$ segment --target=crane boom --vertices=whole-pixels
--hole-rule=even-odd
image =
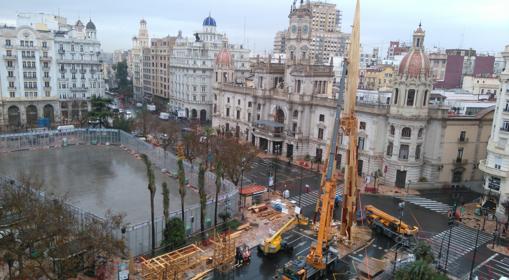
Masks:
[[[342,206],[341,216],[340,237],[345,240],[351,241],[351,228],[355,219],[358,190],[357,183],[358,176],[357,175],[357,149],[358,123],[355,111],[355,104],[359,77],[360,47],[360,5],[359,0],[357,0],[352,31],[348,60],[348,77],[347,92],[344,99],[344,110],[341,116],[341,127],[344,133],[348,138],[348,147],[346,159],[346,163],[344,177],[345,181]]]
[[[320,193],[321,193],[319,202],[321,207],[319,212],[320,220],[316,244],[310,247],[310,251],[306,259],[307,263],[317,269],[321,270],[326,268],[326,264],[323,255],[323,250],[327,245],[333,214],[337,183],[337,179],[334,173],[336,163],[335,159],[335,155],[337,147],[337,141],[340,124],[341,103],[339,97],[337,101],[336,111],[332,133],[328,147],[326,163],[326,166],[322,174],[322,179],[320,189]],[[339,91],[340,95],[343,94],[345,86],[346,66],[346,60],[343,64],[343,69],[339,86]]]

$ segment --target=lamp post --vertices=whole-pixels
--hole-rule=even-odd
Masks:
[[[277,165],[276,163],[277,159],[277,155],[273,160],[273,184],[274,192],[276,192],[276,179]]]
[[[404,215],[405,202],[400,202],[398,205],[399,211],[400,209],[400,214],[398,227],[397,234],[400,235],[400,229],[402,221],[403,213]],[[396,272],[397,260],[397,255],[398,251],[397,246],[399,242],[397,244],[396,242],[395,254],[394,263],[393,274],[397,273]]]
[[[454,221],[454,216],[452,216],[452,219],[450,216],[449,221],[449,231],[448,242],[446,255],[444,271],[447,273],[448,259],[449,255],[450,245],[451,240],[452,230],[454,226],[455,220]]]
[[[408,195],[409,191],[410,185],[412,182],[413,181],[409,180],[407,186],[407,188],[406,192]]]
[[[303,176],[303,167],[300,167],[300,176],[299,193],[299,199],[298,203],[300,209],[301,207],[301,198],[302,192]]]
[[[478,226],[477,229],[476,239],[475,241],[474,254],[473,256],[470,270],[469,279],[470,280],[472,279],[473,270],[474,268],[475,262],[477,251],[478,240],[480,232],[480,226]]]
[[[245,162],[245,158],[242,158],[241,167],[240,187],[239,207],[239,211],[241,211],[241,209],[244,205],[245,206],[245,198],[244,201],[243,205],[241,204],[242,202],[243,180],[243,175]]]

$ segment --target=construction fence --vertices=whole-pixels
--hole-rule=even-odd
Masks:
[[[155,166],[172,174],[177,174],[177,157],[170,152],[154,146],[124,131],[113,129],[69,129],[61,131],[53,130],[38,131],[0,135],[0,153],[53,148],[76,145],[120,145],[136,153],[146,154]],[[114,233],[115,237],[124,239],[132,255],[136,256],[149,252],[151,248],[151,222],[148,221],[134,225],[127,225],[124,235],[120,232]],[[227,213],[233,216],[237,214],[239,197],[238,191],[234,184],[226,180],[222,180],[221,192],[218,197],[218,214]],[[215,193],[215,174],[207,171],[205,175],[205,187],[207,194],[207,202],[205,224],[207,229],[212,228],[214,221]],[[200,205],[198,204],[186,205],[184,210],[186,233],[190,236],[200,231]],[[186,177],[190,187],[196,188],[198,180],[198,166],[185,161],[184,165]],[[155,219],[156,244],[160,246],[163,239],[164,219],[161,215]],[[93,218],[101,221],[101,218],[69,204],[69,209],[82,220]],[[181,211],[170,212],[170,217],[181,217]],[[11,182],[12,178],[3,178]]]

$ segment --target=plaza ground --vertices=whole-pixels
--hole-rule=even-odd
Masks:
[[[34,178],[40,178],[44,180],[44,192],[66,197],[69,203],[102,218],[108,209],[116,213],[126,213],[125,222],[132,224],[144,222],[150,219],[150,195],[147,187],[146,170],[144,163],[133,155],[116,146],[72,146],[54,149],[34,150],[0,154],[0,175],[14,177],[20,176],[20,171]],[[155,209],[156,217],[162,216],[162,181],[167,182],[170,189],[170,212],[180,210],[180,198],[176,181],[172,178],[155,168],[155,175],[157,190],[155,197]],[[187,206],[198,203],[198,194],[190,189],[186,192],[185,202]]]

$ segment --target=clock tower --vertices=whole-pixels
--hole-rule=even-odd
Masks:
[[[312,10],[309,1],[305,3],[301,0],[299,7],[296,7],[295,1],[292,7],[289,16],[289,26],[286,35],[286,61],[290,64],[311,64],[314,60],[311,54],[311,46],[312,38],[311,34],[312,14]]]

